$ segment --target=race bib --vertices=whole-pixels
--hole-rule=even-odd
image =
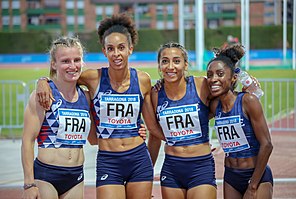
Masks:
[[[198,109],[199,111],[198,105],[194,104],[195,105],[187,105],[175,107],[166,108],[160,111],[158,117],[159,115],[159,121],[164,133],[168,143],[172,145],[176,142],[180,141],[189,140],[201,137],[202,135],[199,118]]]
[[[241,120],[239,115],[237,116],[226,117],[220,118],[216,118],[215,121],[215,128],[217,136],[218,139],[225,153],[237,152],[242,150],[249,149],[250,147],[243,130],[241,126]]]
[[[99,127],[103,128],[120,129],[132,129],[137,127],[137,121],[140,109],[140,99],[138,94],[123,95],[113,94],[102,94],[101,98],[100,99],[100,123]]]
[[[90,119],[89,112],[84,110],[74,109],[67,109],[61,108],[59,109],[58,110],[59,122],[59,126],[57,134],[57,140],[55,141],[62,143],[62,144],[73,145],[80,145],[85,144],[90,130],[91,121]]]

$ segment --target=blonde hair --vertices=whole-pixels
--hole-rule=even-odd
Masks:
[[[80,40],[76,37],[70,37],[62,36],[53,41],[49,50],[50,62],[50,78],[55,78],[56,76],[56,70],[51,66],[56,62],[56,58],[55,56],[58,49],[58,48],[63,47],[71,48],[72,47],[76,47],[80,50],[82,58],[85,51],[83,45],[82,45]]]

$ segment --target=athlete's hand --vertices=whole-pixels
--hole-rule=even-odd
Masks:
[[[210,144],[211,150],[211,152],[214,152],[217,148],[215,146],[214,148],[212,144]]]
[[[163,84],[163,80],[162,79],[158,79],[160,80],[157,80],[156,84],[151,88],[157,92],[160,90]]]
[[[37,100],[42,107],[46,110],[50,110],[49,109],[53,101],[55,101],[54,97],[53,97],[51,89],[48,83],[45,79],[39,79],[37,83],[36,90],[36,94]]]
[[[40,193],[39,192],[38,187],[32,187],[26,190],[24,190],[23,194],[22,199],[41,199]]]
[[[144,140],[146,140],[146,136],[147,136],[146,132],[146,128],[144,124],[140,124],[140,127],[138,132],[139,134],[143,139]]]
[[[252,187],[249,185],[243,197],[243,199],[256,199],[257,191],[257,189],[250,188]]]

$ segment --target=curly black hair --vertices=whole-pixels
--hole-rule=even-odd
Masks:
[[[137,43],[138,39],[138,33],[136,29],[135,25],[131,17],[126,13],[123,13],[119,14],[115,14],[110,17],[106,18],[101,21],[97,32],[99,36],[100,43],[104,46],[104,43],[105,37],[115,32],[125,34],[128,39],[129,45],[133,45],[134,47]]]

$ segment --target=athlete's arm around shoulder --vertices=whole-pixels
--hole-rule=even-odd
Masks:
[[[137,71],[138,79],[139,81],[140,89],[144,97],[148,94],[151,95],[151,79],[150,75],[146,72],[138,70]]]
[[[81,75],[78,80],[78,84],[80,85],[84,85],[89,89],[90,93],[90,95],[93,95],[95,92],[100,80],[101,74],[101,69],[87,69],[81,73]]]
[[[91,122],[91,126],[90,131],[88,135],[88,140],[91,145],[96,145],[98,144],[97,139],[96,132],[96,128],[92,113],[91,114],[91,109],[89,112]],[[90,95],[89,91],[85,90],[82,91],[86,94],[85,95],[88,102],[89,107],[90,105]]]
[[[24,123],[22,141],[21,151],[21,155],[24,177],[24,184],[30,184],[34,183],[34,174],[33,170],[34,154],[34,148],[35,140],[38,135],[43,121],[45,116],[45,110],[40,105],[37,101],[36,92],[37,91],[33,91],[31,95],[28,103],[25,109],[24,116]],[[33,187],[24,191],[24,197],[41,198],[37,187]]]
[[[211,96],[207,81],[208,80],[204,77],[200,76],[198,77],[194,77],[195,84],[197,92],[199,96],[203,103],[207,106],[209,105],[210,97],[211,99],[210,95]]]
[[[164,140],[164,136],[160,127],[156,119],[155,112],[152,104],[151,97],[151,80],[149,74],[145,72],[141,71],[137,71],[140,87],[140,89],[144,99],[142,110],[142,112],[144,119],[145,123],[150,134],[152,134],[162,140]]]
[[[251,122],[255,135],[260,144],[260,147],[254,172],[251,179],[252,179],[250,185],[249,183],[249,188],[257,189],[259,183],[264,171],[273,148],[269,131],[263,111],[262,106],[258,98],[252,94],[246,93],[243,97],[242,104],[243,102],[243,110]]]
[[[148,148],[151,158],[153,164],[154,166],[158,157],[159,151],[161,145],[161,141],[160,139],[156,137],[151,134],[149,135],[148,144]],[[156,113],[156,109],[158,101],[158,91],[152,88],[151,93],[152,102],[154,113]]]
[[[254,131],[257,139],[258,139],[260,143],[264,144],[271,145],[271,140],[269,131],[267,123],[264,114],[262,106],[258,98],[252,94],[246,93],[243,97],[242,104],[243,102],[243,110],[251,122]]]

